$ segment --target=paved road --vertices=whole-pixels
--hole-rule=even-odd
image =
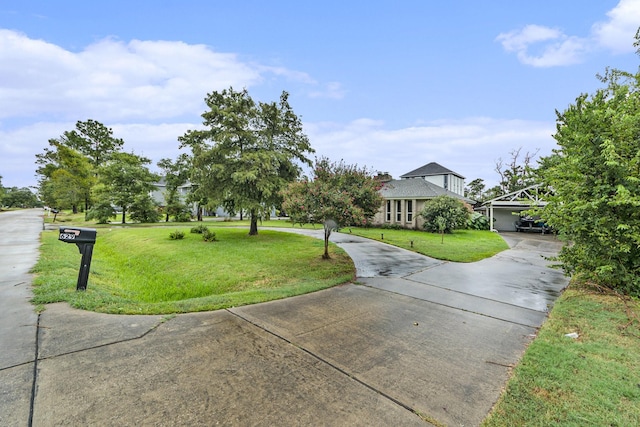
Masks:
[[[2,316],[1,343],[15,354],[0,365],[0,425],[29,425],[30,416],[34,426],[65,425],[339,425],[430,425],[426,420],[443,425],[478,425],[499,396],[511,366],[517,362],[567,280],[558,271],[547,268],[542,255],[554,254],[560,247],[551,237],[512,235],[504,237],[513,248],[489,260],[465,265],[437,261],[400,249],[348,235],[334,234],[331,238],[351,255],[358,269],[358,282],[284,300],[218,311],[174,316],[115,316],[72,310],[65,304],[52,304],[37,318],[26,299],[26,290],[4,309],[15,306],[25,317]],[[21,220],[36,243],[41,220],[32,211]],[[17,280],[1,283],[2,301],[8,288],[29,280],[25,270]],[[0,260],[13,249],[0,239]],[[35,259],[30,255],[17,263],[25,265]],[[35,323],[40,325],[36,341]],[[3,262],[2,278],[8,265]]]

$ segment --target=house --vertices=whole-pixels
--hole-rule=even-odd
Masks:
[[[151,191],[151,196],[153,200],[161,206],[166,206],[165,195],[167,190],[167,186],[166,182],[165,177],[161,177],[159,182],[154,183],[155,189]],[[178,195],[182,201],[185,201],[187,195],[192,187],[191,183],[187,182],[177,188]]]
[[[477,210],[487,216],[492,231],[517,231],[517,224],[523,211],[536,207],[544,207],[547,203],[544,199],[544,194],[542,194],[540,185],[534,185],[512,192],[487,201]]]
[[[464,183],[465,177],[446,168],[435,162],[431,162],[419,168],[400,176],[401,179],[409,179],[420,178],[459,195],[464,197]]]
[[[373,223],[377,225],[396,225],[406,228],[422,229],[424,221],[419,215],[428,200],[441,195],[447,195],[461,200],[470,204],[476,203],[464,197],[464,177],[436,163],[432,162],[401,176],[400,180],[394,180],[387,174],[379,174],[377,178],[381,180],[382,184],[379,192],[383,199],[383,205],[373,219]]]

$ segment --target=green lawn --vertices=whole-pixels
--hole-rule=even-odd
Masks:
[[[505,392],[491,414],[481,426],[486,427],[519,426],[640,426],[640,302],[636,299],[623,300],[619,297],[577,288],[573,284],[555,304],[550,316],[514,371]],[[569,338],[564,335],[573,332],[580,334],[578,339]]]
[[[488,231],[470,230],[457,230],[451,234],[445,234],[443,239],[440,234],[421,231],[371,228],[360,228],[353,227],[341,229],[342,233],[350,233],[414,251],[438,259],[457,262],[473,262],[490,257],[508,248],[506,242],[496,233]]]
[[[59,242],[57,231],[42,233],[41,257],[34,270],[37,276],[34,283],[35,305],[67,300],[74,307],[109,313],[150,314],[212,310],[267,301],[310,292],[354,280],[355,271],[352,260],[336,246],[331,247],[332,259],[328,261],[322,260],[323,242],[313,238],[270,230],[261,230],[259,236],[248,236],[247,230],[224,227],[212,228],[217,234],[218,242],[203,242],[200,235],[189,233],[189,227],[125,228],[98,228],[98,237],[94,250],[87,292],[76,292],[75,287],[81,257],[76,245]],[[170,231],[178,229],[187,232],[184,240],[169,240]]]

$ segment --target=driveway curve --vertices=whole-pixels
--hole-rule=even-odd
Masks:
[[[22,335],[1,335],[3,348],[18,346],[25,337],[32,340],[22,356],[0,367],[0,425],[239,425],[263,426],[278,425],[378,426],[399,425],[479,425],[498,398],[510,371],[544,320],[547,310],[567,282],[558,271],[549,269],[543,258],[560,248],[553,238],[538,241],[532,236],[504,236],[512,248],[484,262],[463,265],[438,261],[400,249],[345,234],[333,234],[331,238],[355,260],[358,282],[283,300],[211,312],[166,316],[116,316],[73,310],[65,304],[51,304],[38,316],[23,296],[14,303],[31,313],[23,320],[1,319],[17,329],[22,322],[37,323]],[[33,212],[27,212],[30,234],[35,240],[43,221]],[[2,282],[2,293],[16,283]]]

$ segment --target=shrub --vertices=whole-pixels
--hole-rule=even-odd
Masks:
[[[191,211],[187,210],[183,210],[176,214],[174,217],[175,222],[187,222],[191,221],[192,217]]]
[[[466,227],[470,215],[470,211],[461,200],[446,195],[438,196],[427,202],[420,214],[425,219],[424,227],[427,231],[445,233],[450,233],[454,230]]]
[[[474,230],[489,230],[490,228],[489,219],[484,215],[475,211],[471,216],[468,222],[468,228]]]
[[[110,219],[110,218],[114,217],[116,213],[109,200],[103,199],[95,203],[92,208],[87,211],[86,216],[86,220],[96,220],[98,224],[108,224]]]
[[[180,240],[184,238],[185,237],[185,233],[183,231],[179,231],[177,230],[170,233],[170,239],[173,240]]]
[[[143,223],[151,223],[158,222],[161,217],[157,204],[148,194],[142,194],[144,195],[137,196],[129,209],[131,219]]]
[[[207,228],[205,226],[206,230],[202,233],[203,239],[206,242],[212,242],[217,241],[216,234],[215,232],[211,231]]]
[[[208,231],[208,227],[202,224],[199,225],[194,227],[189,231],[192,233],[198,234],[202,234],[206,231]]]

